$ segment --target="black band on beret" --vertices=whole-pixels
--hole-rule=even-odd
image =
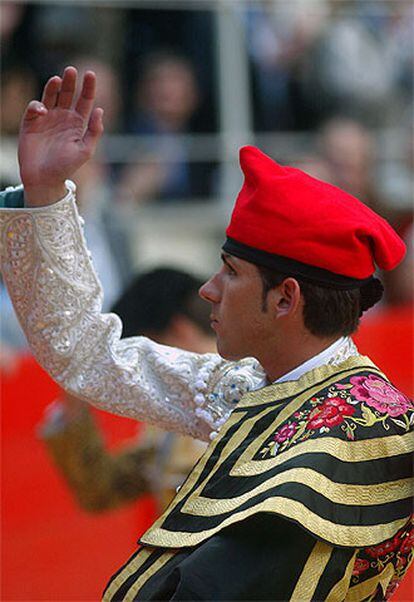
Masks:
[[[334,273],[328,270],[307,264],[301,262],[293,259],[271,253],[251,247],[228,237],[225,242],[222,248],[225,252],[255,264],[282,272],[288,275],[295,276],[302,280],[322,287],[346,290],[362,287],[373,280],[372,276],[365,279],[357,279]]]

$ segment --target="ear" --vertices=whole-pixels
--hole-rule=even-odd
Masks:
[[[276,318],[287,317],[294,317],[302,306],[302,302],[300,286],[295,278],[289,277],[284,280],[280,285],[269,291],[270,298],[269,299],[270,304],[274,311]]]

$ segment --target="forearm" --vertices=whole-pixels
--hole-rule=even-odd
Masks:
[[[86,407],[75,416],[69,417],[63,415],[59,428],[49,428],[50,424],[42,428],[41,436],[53,460],[81,507],[90,512],[100,512],[117,506],[146,494],[151,490],[150,468],[155,452],[154,448],[131,446],[120,451],[109,452],[105,448],[104,442],[93,418]]]
[[[213,354],[203,356],[161,346],[141,337],[120,340],[122,322],[113,314],[101,314],[102,291],[86,246],[73,196],[70,192],[65,199],[50,207],[31,209],[4,209],[0,210],[2,269],[16,312],[36,358],[58,383],[69,392],[106,410],[154,423],[163,428],[206,439],[238,397],[246,390],[256,386],[263,374],[251,359],[236,367]]]

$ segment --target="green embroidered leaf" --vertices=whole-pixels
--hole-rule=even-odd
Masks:
[[[371,426],[377,422],[377,419],[373,411],[369,408],[363,404],[361,406],[361,412],[363,419],[364,417],[365,425],[367,426]]]
[[[270,452],[272,457],[276,456],[279,448],[278,444],[275,442],[272,446]]]
[[[293,436],[290,440],[290,443],[293,443],[299,439],[302,435],[305,430],[307,422],[306,421],[302,421],[304,422],[299,423],[299,427]]]
[[[346,434],[347,439],[352,440],[356,439],[355,438],[354,431],[355,429],[349,424],[345,420],[343,427],[342,427]]]

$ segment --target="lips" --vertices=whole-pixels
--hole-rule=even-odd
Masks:
[[[218,324],[218,320],[213,316],[211,314],[210,318],[211,324],[211,328],[215,330]]]

